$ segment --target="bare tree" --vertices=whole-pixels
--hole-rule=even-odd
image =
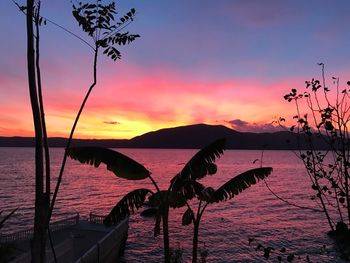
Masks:
[[[304,164],[313,189],[315,193],[311,198],[317,203],[325,216],[331,231],[347,228],[350,222],[350,205],[349,182],[350,152],[349,128],[350,114],[350,82],[346,82],[346,87],[340,88],[339,78],[332,77],[333,91],[326,82],[324,67],[324,63],[318,63],[321,68],[321,80],[314,79],[305,82],[307,87],[302,92],[298,92],[297,89],[292,89],[291,92],[285,95],[283,99],[294,103],[296,111],[294,118],[296,123],[289,129],[296,134],[299,142],[309,145],[307,150],[300,149],[294,152]],[[320,151],[320,141],[323,145],[324,150]]]

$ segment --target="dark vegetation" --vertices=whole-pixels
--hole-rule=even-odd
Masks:
[[[170,208],[176,208],[187,207],[182,218],[182,224],[185,225],[193,224],[193,239],[192,262],[196,263],[198,255],[199,227],[202,216],[208,205],[229,200],[254,184],[268,176],[273,169],[269,167],[263,167],[247,171],[232,178],[216,190],[211,187],[206,187],[198,181],[208,175],[213,175],[217,173],[216,159],[222,155],[225,148],[225,140],[221,139],[215,141],[198,152],[189,160],[182,170],[171,179],[168,189],[161,190],[149,171],[145,167],[124,155],[115,151],[109,149],[94,147],[82,147],[72,148],[68,150],[68,155],[82,163],[86,163],[97,167],[102,163],[106,164],[107,170],[111,171],[117,176],[129,180],[138,180],[149,179],[155,187],[155,191],[143,188],[133,190],[125,195],[116,205],[103,221],[107,225],[116,224],[125,217],[132,214],[142,207],[143,207],[147,198],[152,208],[152,212],[147,214],[155,213],[155,222],[154,235],[160,234],[161,224],[163,222],[164,261],[168,263],[171,259],[170,257],[169,228],[168,221],[170,216],[169,211]],[[197,206],[196,213],[190,206]]]
[[[26,14],[27,40],[28,81],[35,131],[34,145],[35,149],[35,204],[34,237],[31,244],[32,262],[45,262],[46,238],[50,237],[49,224],[63,175],[68,155],[74,159],[97,167],[102,163],[106,164],[108,169],[119,177],[129,180],[151,180],[155,189],[136,189],[125,195],[115,206],[105,220],[105,225],[111,225],[132,214],[144,205],[147,198],[153,209],[155,216],[155,235],[160,234],[162,224],[165,262],[170,262],[169,224],[170,208],[188,207],[182,218],[182,225],[193,224],[193,242],[192,261],[197,262],[200,220],[208,205],[230,199],[269,175],[273,169],[269,167],[253,169],[234,177],[216,190],[202,184],[198,181],[208,175],[213,175],[218,171],[215,162],[223,153],[225,145],[223,140],[218,140],[205,147],[192,157],[182,170],[171,179],[168,189],[161,190],[147,169],[135,161],[115,151],[97,147],[77,147],[82,141],[73,142],[73,137],[76,126],[90,94],[97,83],[97,62],[100,50],[113,60],[121,59],[121,54],[114,46],[129,44],[140,36],[121,31],[134,20],[136,10],[132,9],[115,23],[114,18],[116,11],[114,2],[106,4],[99,0],[92,4],[77,2],[73,6],[73,15],[84,32],[91,38],[92,44],[84,41],[93,51],[93,80],[79,109],[68,139],[58,139],[64,144],[65,152],[54,194],[51,199],[49,141],[46,130],[44,104],[42,94],[40,62],[40,27],[48,21],[40,15],[40,1],[27,0],[27,6],[19,6],[20,10]],[[348,257],[346,251],[349,246],[350,199],[349,188],[350,145],[349,141],[348,124],[350,117],[349,87],[340,90],[338,77],[332,79],[336,88],[336,95],[330,96],[330,88],[326,85],[322,63],[322,81],[313,79],[306,83],[306,91],[299,93],[294,89],[284,97],[287,101],[294,102],[297,112],[294,118],[296,123],[289,132],[282,132],[267,134],[240,133],[222,126],[195,125],[152,132],[129,140],[118,141],[119,147],[162,148],[200,148],[203,144],[219,136],[228,138],[227,147],[237,149],[263,149],[268,145],[269,149],[286,149],[285,142],[289,140],[289,146],[303,162],[315,193],[311,198],[318,204],[325,217],[331,231],[343,252],[344,257]],[[309,112],[303,113],[300,106],[300,101],[305,101]]]
[[[350,205],[349,182],[350,152],[350,136],[348,128],[350,117],[350,80],[341,85],[339,78],[333,76],[331,85],[327,84],[323,62],[318,64],[321,70],[321,80],[313,78],[309,81],[305,81],[305,88],[300,91],[293,89],[284,96],[284,100],[294,104],[295,112],[293,119],[296,123],[290,127],[289,132],[293,133],[296,139],[297,148],[292,144],[290,148],[305,166],[306,175],[310,182],[310,187],[315,193],[309,198],[317,204],[317,209],[299,206],[286,201],[273,193],[279,199],[289,204],[304,209],[312,210],[323,218],[329,229],[328,235],[332,237],[340,257],[346,261],[350,261]],[[252,238],[248,238],[249,245],[255,245],[257,251],[262,251],[265,259],[275,259],[279,262],[285,261],[290,262],[297,258],[307,262],[311,262],[309,255],[301,256],[295,256],[287,247],[276,248]],[[324,245],[320,250],[320,254],[329,254],[328,248]],[[280,118],[279,122],[284,127],[285,118]],[[321,140],[324,147],[319,147]]]
[[[45,25],[48,21],[55,25],[55,23],[41,16],[40,11],[41,1],[27,0],[27,6],[21,6],[13,1],[26,16],[27,36],[27,60],[28,82],[35,132],[35,204],[34,227],[34,236],[31,244],[32,262],[45,262],[46,258],[45,251],[47,234],[51,242],[50,236],[49,225],[65,167],[67,157],[66,150],[64,155],[55,190],[51,200],[50,179],[50,159],[43,100],[42,93],[40,59],[40,26]],[[76,2],[73,6],[73,15],[79,24],[92,40],[92,45],[76,35],[72,34],[89,46],[93,52],[93,81],[88,90],[75,119],[68,139],[65,148],[68,149],[72,141],[74,132],[79,119],[91,92],[97,83],[97,61],[100,51],[115,61],[121,58],[120,51],[115,46],[128,44],[134,41],[139,35],[130,34],[123,31],[125,27],[133,21],[136,10],[132,9],[117,21],[115,21],[116,8],[114,2],[106,3],[98,0],[91,3]],[[65,29],[66,33],[70,31]]]
[[[329,227],[329,234],[334,237],[339,250],[343,258],[349,260],[350,256],[350,233],[348,229],[350,222],[350,195],[349,191],[350,145],[349,135],[350,107],[350,81],[341,86],[339,78],[332,77],[332,85],[327,84],[325,74],[323,63],[319,63],[321,70],[321,80],[313,79],[305,82],[305,88],[301,91],[294,89],[289,93],[284,96],[284,99],[294,104],[296,112],[294,117],[295,123],[289,130],[295,134],[298,141],[306,142],[308,145],[308,150],[304,151],[301,147],[293,152],[301,160],[305,167],[307,176],[310,181],[310,186],[315,193],[309,198],[314,201],[318,206],[321,213]],[[327,147],[327,151],[321,151],[317,148],[317,144],[321,139]],[[281,117],[280,121],[284,122],[286,120]]]

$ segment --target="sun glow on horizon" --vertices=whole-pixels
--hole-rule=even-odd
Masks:
[[[263,10],[256,3],[224,1],[217,4],[207,2],[200,7],[193,2],[170,1],[165,5],[159,1],[149,4],[134,0],[135,9],[140,11],[136,20],[130,26],[130,30],[142,36],[130,45],[121,48],[122,59],[115,63],[101,54],[98,64],[98,80],[79,121],[74,138],[92,138],[127,139],[160,129],[201,123],[212,124],[221,124],[231,128],[251,129],[255,132],[273,127],[269,125],[281,116],[290,119],[293,115],[293,107],[282,99],[292,88],[303,89],[306,80],[320,77],[320,70],[316,63],[323,59],[327,67],[336,73],[327,75],[327,79],[337,75],[346,83],[346,77],[350,71],[346,56],[350,43],[346,21],[348,14],[339,12],[327,12],[331,6],[335,10],[347,10],[350,4],[343,2],[336,5],[328,3],[317,5],[317,12],[309,13],[311,3],[300,4],[292,2],[279,3],[279,7],[286,15],[276,15],[274,11],[275,1],[268,2]],[[92,80],[92,56],[88,49],[78,41],[57,28],[47,25],[42,30],[41,62],[46,121],[49,137],[68,137],[79,106]],[[34,131],[28,92],[25,58],[25,29],[22,18],[15,6],[0,0],[0,11],[4,17],[3,34],[12,36],[3,40],[2,59],[0,63],[0,136],[34,136]],[[43,12],[80,35],[81,31],[71,14],[70,2],[56,1],[57,3],[45,5]],[[184,14],[181,20],[175,13],[167,12],[170,6]],[[128,9],[130,3],[121,3],[119,7]],[[213,24],[208,17],[221,17]],[[52,52],[52,45],[65,42]],[[325,44],[326,39],[332,39],[332,45]],[[193,13],[194,8],[201,11]],[[330,25],[326,29],[323,24]]]

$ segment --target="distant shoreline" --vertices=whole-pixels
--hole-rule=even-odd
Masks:
[[[221,125],[215,125],[198,124],[164,129],[151,132],[129,139],[74,139],[71,146],[90,146],[110,148],[171,149],[199,149],[220,138],[226,138],[226,148],[236,150],[285,150],[308,149],[308,144],[298,139],[295,134],[288,131],[281,131],[270,133],[261,133],[239,132]],[[33,137],[0,137],[0,147],[35,147],[35,141]],[[53,137],[48,139],[49,147],[53,147],[58,148],[66,146],[67,140],[66,138]],[[315,143],[317,150],[326,150],[329,146],[320,138],[315,138]]]

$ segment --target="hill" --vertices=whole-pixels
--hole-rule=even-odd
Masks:
[[[133,138],[129,140],[99,139],[74,139],[74,146],[98,146],[112,148],[169,148],[180,149],[201,148],[213,141],[220,138],[227,138],[227,149],[264,149],[281,150],[298,149],[298,142],[295,135],[287,131],[270,133],[259,133],[239,132],[221,125],[215,125],[198,124],[171,128],[162,129],[144,134]],[[26,137],[0,137],[0,147],[34,147],[34,138]],[[52,147],[65,147],[67,139],[63,138],[49,138],[49,145]],[[324,149],[327,147],[320,138],[317,145],[319,149]],[[300,148],[307,148],[305,143],[299,142]]]

